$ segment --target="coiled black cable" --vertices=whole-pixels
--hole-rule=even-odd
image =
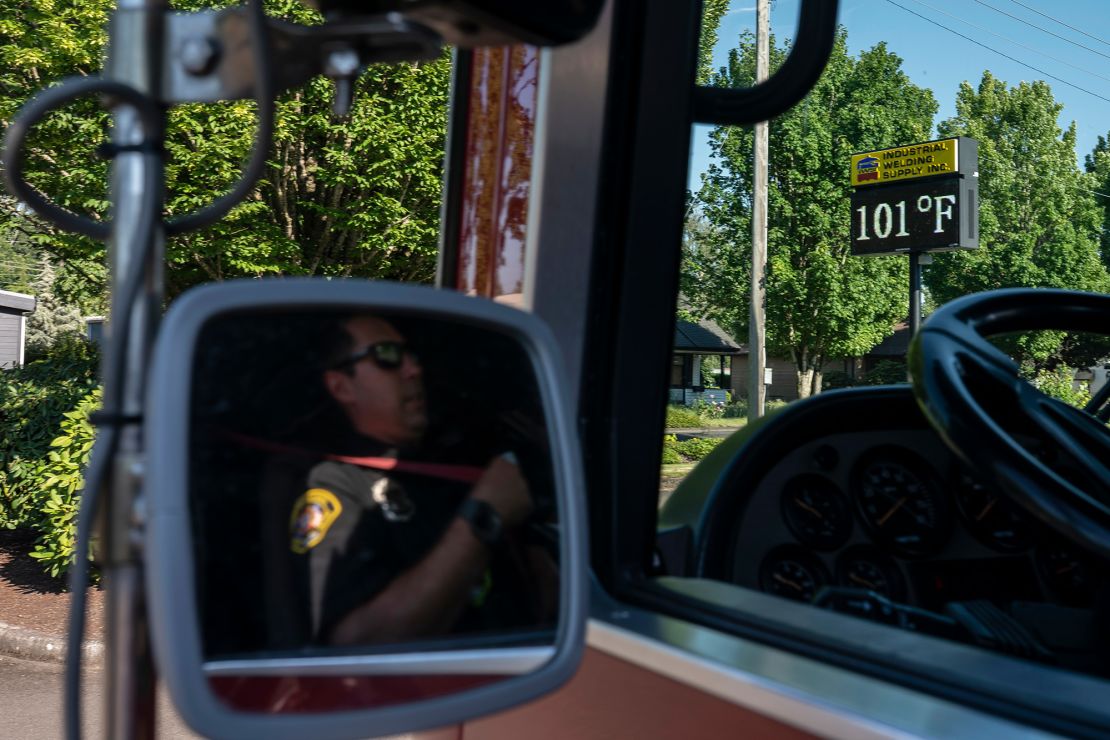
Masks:
[[[140,116],[144,131],[156,131],[160,125],[162,111],[150,98],[130,86],[123,83],[98,77],[74,77],[65,79],[61,84],[41,92],[25,104],[9,127],[5,139],[3,154],[5,183],[9,191],[43,218],[66,231],[77,233],[100,240],[107,240],[111,231],[111,222],[99,221],[69,211],[56,205],[24,179],[24,159],[26,139],[32,127],[54,110],[71,101],[94,94],[100,94],[109,99],[109,106],[123,102],[134,109]]]
[[[159,124],[162,108],[149,98],[126,84],[98,77],[74,77],[42,92],[26,103],[8,129],[3,150],[4,177],[8,190],[43,218],[64,230],[103,240],[107,239],[111,231],[110,221],[99,221],[61,208],[24,180],[26,139],[30,129],[49,113],[64,104],[92,94],[99,94],[128,103],[138,111],[143,120],[144,130]],[[264,171],[273,131],[274,106],[271,74],[269,70],[269,40],[262,0],[249,0],[249,16],[252,38],[252,58],[256,71],[254,89],[258,120],[252,150],[240,178],[232,189],[209,205],[196,212],[168,220],[165,224],[165,234],[174,235],[202,228],[218,221],[247,196]]]

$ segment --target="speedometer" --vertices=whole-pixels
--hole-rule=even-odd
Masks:
[[[936,553],[946,541],[950,530],[950,510],[931,469],[926,462],[914,454],[900,448],[884,447],[874,450],[858,462],[853,472],[853,488],[858,511],[867,530],[875,542],[903,556],[918,556]]]

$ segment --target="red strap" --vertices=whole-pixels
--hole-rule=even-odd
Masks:
[[[476,483],[484,473],[484,469],[476,466],[407,461],[385,457],[360,457],[322,453],[295,447],[287,446],[232,432],[225,432],[226,436],[245,446],[271,452],[304,456],[339,462],[372,469],[393,471],[467,483]]]

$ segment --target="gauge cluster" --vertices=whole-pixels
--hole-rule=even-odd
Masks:
[[[1089,606],[1102,581],[1105,568],[1054,535],[1000,493],[974,479],[932,434],[924,430],[892,430],[884,432],[848,432],[824,437],[792,450],[773,466],[751,491],[734,539],[731,581],[791,600],[811,602],[824,585],[867,590],[898,603],[936,610],[953,601],[984,599],[997,602],[1044,601],[1073,606]]]

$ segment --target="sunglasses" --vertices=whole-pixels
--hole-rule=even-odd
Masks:
[[[372,344],[360,351],[355,353],[333,366],[334,369],[342,369],[353,365],[365,359],[369,359],[381,370],[397,370],[402,366],[405,356],[415,359],[416,356],[411,347],[403,342],[389,340]]]

